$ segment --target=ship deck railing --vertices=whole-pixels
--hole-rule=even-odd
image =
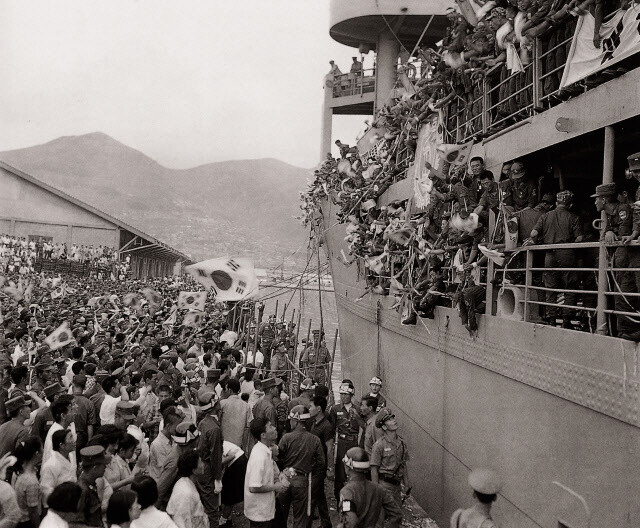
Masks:
[[[375,92],[376,83],[375,82],[375,67],[368,69],[364,69],[355,73],[347,73],[333,76],[332,93],[333,98],[337,98]]]
[[[622,290],[620,274],[625,272],[633,274],[640,273],[640,267],[619,267],[614,261],[614,254],[618,247],[631,248],[635,251],[640,251],[640,242],[635,241],[625,245],[621,242],[590,242],[525,246],[505,251],[506,259],[504,267],[500,267],[488,260],[486,275],[487,299],[485,314],[490,315],[497,315],[497,298],[500,291],[506,288],[514,288],[518,290],[521,298],[516,301],[522,305],[522,321],[539,323],[544,321],[538,313],[540,307],[548,307],[574,312],[570,319],[575,320],[576,316],[597,316],[598,323],[593,329],[597,328],[599,333],[607,333],[607,318],[613,316],[626,316],[640,321],[640,292],[633,291],[627,292]],[[563,249],[584,253],[581,255],[594,265],[583,264],[578,260],[577,265],[570,267],[545,267],[542,260],[546,251],[554,251]],[[542,274],[550,271],[556,271],[562,273],[572,272],[578,274],[575,284],[584,283],[587,277],[585,288],[552,288],[544,285]],[[550,302],[546,295],[550,292],[556,295],[572,294],[576,296],[575,304],[567,304],[563,301]],[[584,255],[585,250],[592,252],[597,249],[598,254]],[[637,283],[634,275],[633,280],[633,289]],[[518,261],[512,266],[508,264]],[[636,324],[640,331],[640,323]]]
[[[571,35],[543,52],[543,42],[540,38],[536,39],[532,48],[530,62],[523,65],[524,71],[508,74],[496,82],[494,78],[503,72],[504,63],[499,63],[483,72],[480,95],[467,101],[458,96],[446,106],[446,133],[450,141],[459,143],[486,138],[499,134],[506,128],[514,125],[561,102],[559,97],[560,89],[545,89],[545,82],[552,76],[557,76],[565,67],[566,59],[551,69],[546,68],[547,60],[551,54],[557,53],[560,48],[569,46],[573,38]],[[586,84],[577,91],[572,87],[572,91],[577,95],[587,90]],[[501,89],[509,86],[513,88],[506,92]]]

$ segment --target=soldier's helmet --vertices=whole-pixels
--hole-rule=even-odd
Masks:
[[[295,419],[301,421],[305,421],[311,418],[308,408],[303,405],[295,405],[291,410],[289,414],[289,419]]]
[[[365,472],[369,470],[370,466],[369,457],[365,451],[365,450],[359,447],[351,447],[346,453],[343,459],[345,466],[351,469],[356,471]]]
[[[564,191],[558,192],[556,196],[556,199],[559,204],[569,205],[573,203],[574,194],[572,191],[566,190]]]

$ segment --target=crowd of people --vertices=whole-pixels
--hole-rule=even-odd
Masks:
[[[378,206],[376,199],[392,184],[396,171],[393,160],[395,136],[389,136],[378,150],[361,157],[358,150],[338,141],[342,157],[336,160],[329,154],[326,160],[315,172],[315,180],[302,196],[305,223],[321,231],[320,212],[322,200],[327,198],[339,205],[338,221],[345,224],[348,253],[342,252],[343,263],[348,266],[355,265],[367,280],[368,292],[395,296],[405,324],[416,324],[418,317],[433,318],[435,306],[459,306],[461,321],[473,336],[478,332],[477,313],[485,313],[486,283],[524,285],[525,273],[508,271],[509,267],[522,270],[525,264],[524,254],[517,249],[533,244],[562,244],[603,241],[620,246],[608,248],[615,271],[610,274],[610,290],[618,293],[610,303],[619,313],[610,321],[609,334],[640,341],[640,326],[637,321],[640,286],[640,253],[634,242],[640,234],[640,170],[639,153],[628,157],[628,177],[616,183],[598,186],[593,196],[596,213],[585,202],[576,212],[572,190],[558,187],[559,182],[551,175],[533,177],[522,159],[505,162],[497,178],[485,168],[483,158],[473,156],[468,164],[454,165],[443,161],[437,169],[427,161],[429,205],[420,208],[408,200]],[[592,332],[596,331],[598,249],[573,247],[534,253],[534,267],[552,269],[533,273],[532,285],[539,288],[531,298],[539,303],[541,323]],[[497,271],[492,277],[485,276],[488,258],[495,262]],[[604,210],[606,220],[597,231],[592,223]],[[590,268],[594,271],[563,270],[558,268]]]
[[[65,242],[55,242],[51,239],[40,237],[31,238],[12,236],[4,233],[0,237],[0,273],[7,274],[18,273],[23,275],[35,272],[38,263],[60,261],[83,264],[82,269],[87,268],[98,278],[99,270],[111,270],[109,274],[113,273],[115,278],[125,277],[130,267],[130,256],[121,261],[116,251],[111,247],[100,245],[84,245],[72,244],[69,250]]]
[[[403,143],[409,150],[417,137],[417,125],[433,113],[441,110],[449,140],[472,137],[478,138],[491,135],[525,117],[565,100],[627,71],[622,65],[607,69],[594,76],[559,90],[563,72],[579,16],[589,12],[595,17],[592,46],[603,48],[600,30],[603,20],[619,9],[625,10],[631,5],[628,1],[606,2],[599,0],[570,0],[559,2],[524,0],[471,0],[457,3],[456,8],[449,8],[447,16],[449,23],[443,38],[436,49],[421,45],[413,51],[401,49],[398,68],[398,85],[407,89],[409,81],[412,86],[403,98],[383,107],[373,125],[384,125],[392,132],[409,128]],[[537,38],[540,43],[541,87],[538,101],[533,101],[533,49]],[[360,76],[363,63],[354,56],[350,76]],[[330,61],[330,79],[342,74],[334,61]],[[484,94],[488,96],[487,111],[483,122]],[[459,128],[462,136],[457,137]]]
[[[1,278],[0,295],[0,521],[4,527],[130,526],[134,528],[232,526],[234,506],[243,503],[242,512],[252,526],[286,526],[289,517],[295,526],[311,526],[316,511],[322,527],[332,526],[325,490],[326,477],[334,478],[334,491],[344,526],[368,526],[364,520],[387,518],[390,526],[400,526],[402,490],[409,491],[407,445],[398,434],[398,424],[381,394],[382,380],[374,377],[360,401],[355,399],[355,385],[345,378],[339,386],[340,403],[332,404],[334,396],[325,366],[330,359],[320,330],[298,351],[293,325],[276,320],[275,314],[262,321],[263,304],[220,304],[209,296],[202,312],[179,308],[181,292],[203,290],[190,276],[109,282],[79,276],[48,277],[44,274],[14,275]],[[295,394],[291,389],[294,375],[301,381]],[[256,317],[238,317],[248,312]]]

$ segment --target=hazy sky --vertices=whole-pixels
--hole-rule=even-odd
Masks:
[[[354,50],[334,42],[328,35],[329,0],[39,0],[0,0],[0,151],[47,142],[58,137],[102,131],[171,168],[185,168],[220,160],[271,157],[304,167],[314,166],[319,160],[320,122],[323,94],[323,77],[329,70],[328,61],[333,57],[344,71],[348,69]],[[362,127],[363,118],[334,117],[334,136],[353,143],[353,137]]]

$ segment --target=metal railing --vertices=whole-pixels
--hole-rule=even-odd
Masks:
[[[336,75],[333,77],[332,92],[334,98],[357,95],[361,95],[365,93],[371,93],[375,92],[375,68],[365,69],[358,72]]]
[[[506,252],[507,258],[504,267],[498,267],[490,260],[486,276],[494,280],[487,280],[487,300],[486,315],[498,315],[499,294],[509,288],[515,295],[513,301],[522,307],[512,306],[517,318],[529,322],[555,323],[558,318],[574,328],[579,327],[580,322],[588,321],[591,328],[584,329],[600,333],[610,333],[612,316],[626,316],[638,321],[636,329],[640,330],[640,292],[625,291],[629,276],[633,285],[631,289],[635,289],[635,274],[640,272],[638,267],[621,268],[614,265],[614,255],[620,246],[640,253],[640,243],[634,242],[626,246],[619,242],[608,244],[596,242],[525,246]],[[559,266],[546,266],[544,256],[559,250],[569,250],[576,256],[575,265],[567,267]],[[549,280],[544,281],[544,274],[558,273],[555,279],[565,287],[549,287]],[[608,322],[604,328],[596,328],[595,321],[599,314],[599,320]],[[603,284],[598,281],[599,276],[607,277]],[[605,259],[599,258],[604,253]]]
[[[522,121],[561,102],[559,98],[559,79],[566,63],[566,53],[562,54],[558,53],[561,48],[570,46],[572,36],[543,51],[543,47],[548,40],[536,39],[531,51],[531,61],[523,66],[525,71],[509,74],[503,62],[485,71],[477,70],[483,77],[475,81],[477,87],[481,88],[481,95],[468,100],[458,96],[447,106],[446,126],[449,136],[456,142],[464,142],[476,137],[488,137],[507,127]],[[559,64],[556,59],[559,55],[565,57]],[[556,31],[564,31],[564,26],[560,26]],[[466,73],[473,74],[473,68]]]

